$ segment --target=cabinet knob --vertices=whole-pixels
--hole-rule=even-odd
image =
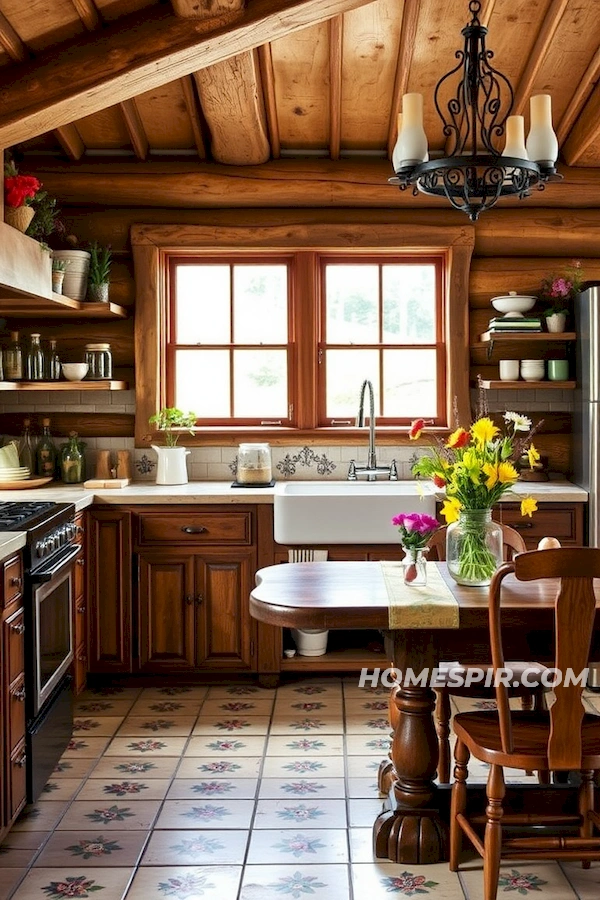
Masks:
[[[87,658],[86,654],[83,652],[76,655],[77,662],[83,663],[87,663]]]
[[[16,576],[10,578],[9,581],[10,586],[15,587],[21,587],[23,582],[21,577]]]
[[[80,558],[76,560],[77,565],[82,566],[86,565],[85,564],[85,560],[81,558]]]
[[[203,602],[203,596],[200,594],[198,594],[195,599],[195,604],[198,606],[202,604]]]
[[[187,595],[185,599],[186,604],[188,605],[192,605],[194,601],[194,599],[191,595]]]
[[[199,534],[207,532],[207,528],[201,525],[196,526],[182,526],[181,531],[187,534]]]
[[[78,606],[77,609],[77,613],[80,614],[84,614],[86,610],[86,607],[84,606]]]
[[[77,536],[82,536],[85,532],[84,528],[78,525],[76,527],[76,532]]]
[[[25,768],[27,757],[25,752],[19,759],[15,760],[15,765],[20,768]]]
[[[12,632],[21,635],[25,632],[25,625],[22,623],[19,623],[15,624],[11,624],[10,628]]]
[[[12,698],[20,702],[24,702],[26,694],[24,686],[22,687],[12,693]]]

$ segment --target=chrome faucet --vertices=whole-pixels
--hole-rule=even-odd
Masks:
[[[348,480],[357,480],[360,475],[365,474],[368,481],[376,481],[378,473],[387,474],[391,481],[397,480],[397,467],[394,459],[389,466],[378,466],[376,457],[375,440],[375,405],[373,385],[371,381],[365,379],[362,384],[359,399],[359,408],[356,423],[356,427],[364,427],[364,408],[365,390],[369,391],[369,445],[366,465],[356,464],[355,460],[351,460],[348,472]]]

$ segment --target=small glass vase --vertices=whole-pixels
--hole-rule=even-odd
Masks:
[[[425,552],[425,548],[404,548],[405,555],[402,561],[403,571],[404,583],[410,586],[421,586],[427,584],[427,574]]]
[[[492,520],[492,509],[477,509],[475,510],[462,510],[459,514],[459,519],[448,526],[446,534],[446,558],[449,574],[459,584],[471,586],[488,586],[496,569],[502,564],[503,554],[503,538],[500,524]]]

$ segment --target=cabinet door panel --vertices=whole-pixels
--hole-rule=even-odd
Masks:
[[[256,567],[255,550],[242,551],[204,554],[201,558],[197,558],[196,585],[198,603],[196,624],[197,632],[197,667],[216,669],[252,669],[254,664],[254,624],[249,612],[249,593],[253,586]]]
[[[174,556],[170,554],[151,553],[153,555],[139,554],[139,645],[140,667],[143,671],[153,672],[186,670],[194,667],[194,567],[193,558],[189,556]]]
[[[5,619],[3,627],[4,635],[4,660],[5,682],[7,688],[24,670],[24,649],[25,645],[24,632],[24,610],[21,608]]]
[[[24,740],[25,736],[25,693],[24,676],[20,676],[10,687],[8,691],[7,725],[7,746],[10,755],[18,743]]]
[[[91,510],[88,521],[86,552],[88,573],[90,644],[90,671],[101,673],[132,673],[132,604],[131,513],[124,509]]]

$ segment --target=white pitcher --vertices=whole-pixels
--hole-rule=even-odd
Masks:
[[[186,462],[186,456],[190,455],[191,451],[187,450],[183,447],[171,447],[151,445],[153,450],[157,453],[158,461],[156,479],[156,484],[167,485],[176,485],[188,483],[188,478]]]

